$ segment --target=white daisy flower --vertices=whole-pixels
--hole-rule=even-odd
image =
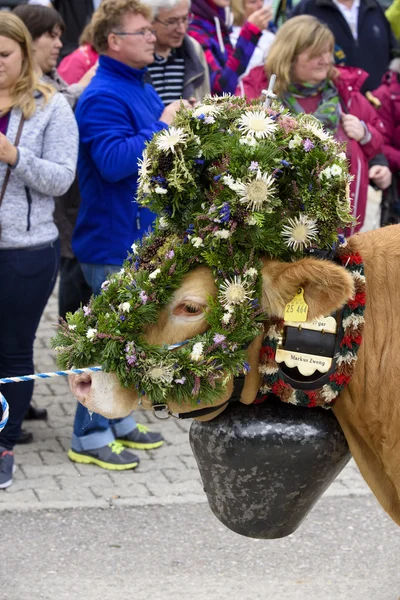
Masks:
[[[246,111],[240,118],[238,121],[238,128],[247,136],[259,139],[264,139],[274,134],[277,129],[277,125],[269,115],[263,111]]]
[[[297,134],[295,134],[294,137],[290,141],[288,145],[290,149],[293,149],[300,146],[302,142],[302,137]]]
[[[321,123],[316,119],[310,115],[302,115],[300,118],[300,122],[306,131],[311,133],[322,141],[327,141],[332,139],[330,134],[325,131]]]
[[[213,233],[213,236],[220,239],[227,239],[229,238],[231,234],[230,231],[223,229],[225,230],[219,230]]]
[[[215,118],[211,115],[209,115],[204,118],[204,123],[207,124],[214,124],[215,122]]]
[[[204,246],[204,245],[203,241],[201,237],[192,237],[191,240],[190,240],[194,247],[198,248]]]
[[[335,164],[331,166],[331,172],[332,176],[339,176],[341,175],[343,171],[341,167],[339,165]]]
[[[253,268],[249,268],[244,272],[244,276],[247,277],[253,278],[256,277],[258,272],[257,269]]]
[[[167,190],[166,189],[161,187],[162,186],[157,186],[154,191],[155,191],[155,193],[162,195],[167,194]]]
[[[288,225],[285,225],[282,229],[282,236],[284,239],[287,246],[295,251],[303,249],[310,246],[312,242],[317,236],[318,231],[316,225],[316,221],[303,214],[298,217],[288,219]]]
[[[174,376],[174,371],[170,366],[165,366],[159,365],[161,366],[156,366],[150,369],[148,373],[148,377],[155,382],[158,382],[168,384],[172,383]]]
[[[231,189],[237,193],[239,185],[232,176],[228,174],[229,175],[226,175],[221,178],[222,182],[226,185]]]
[[[183,128],[170,127],[169,129],[164,131],[158,136],[156,140],[156,144],[159,150],[164,151],[170,151],[175,154],[175,146],[182,144],[186,144],[187,134]]]
[[[139,179],[142,180],[146,178],[148,176],[150,167],[150,161],[147,154],[147,149],[145,149],[142,155],[142,159],[138,159],[138,169]]]
[[[321,179],[323,178],[330,179],[332,176],[331,168],[328,166],[319,174],[319,178]]]
[[[97,329],[93,328],[89,328],[86,334],[87,339],[92,340],[95,336],[97,332]]]
[[[232,314],[229,312],[225,312],[222,317],[222,322],[225,324],[229,324],[232,318]]]
[[[345,152],[340,152],[338,155],[339,159],[343,160],[347,160],[347,156]]]
[[[204,344],[200,342],[198,342],[193,345],[192,351],[190,355],[190,359],[194,361],[200,361],[203,357]]]
[[[275,183],[273,176],[261,172],[260,168],[257,172],[256,178],[246,183],[240,183],[236,184],[236,190],[240,198],[240,202],[247,205],[247,208],[255,212],[259,212],[264,209],[265,209],[268,202],[273,196],[275,189],[274,187]]]
[[[201,115],[215,115],[219,113],[221,109],[217,106],[208,104],[201,104],[195,108],[193,112],[193,116],[195,117],[199,117]]]
[[[149,274],[149,279],[153,280],[158,276],[162,269],[158,268],[153,271],[153,272]]]
[[[169,224],[168,219],[164,216],[160,216],[158,224],[160,229],[164,230],[169,228]]]
[[[137,254],[139,248],[138,244],[134,243],[131,246],[131,247],[133,254]]]
[[[242,281],[241,276],[234,276],[233,280],[225,280],[223,284],[221,285],[219,294],[220,296],[222,305],[226,308],[227,307],[232,308],[232,305],[238,305],[244,302],[252,299],[253,291],[249,289],[249,285],[247,281]]]
[[[75,325],[70,325],[69,324],[68,329],[73,331],[74,330],[75,330],[77,326]]]
[[[247,145],[251,147],[253,147],[257,145],[257,142],[255,138],[250,136],[246,136],[241,138],[240,137],[239,143],[243,145]]]
[[[130,312],[131,308],[131,306],[129,302],[123,302],[125,303],[121,303],[118,308],[122,312],[126,312],[126,313]]]

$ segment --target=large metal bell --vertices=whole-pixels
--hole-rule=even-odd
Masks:
[[[272,398],[262,404],[246,406],[240,403],[231,404],[217,419],[206,422],[193,421],[190,431],[190,443],[198,465],[211,510],[220,521],[231,530],[245,536],[264,539],[280,538],[288,535],[297,529],[313,506],[350,459],[350,453],[346,440],[338,422],[332,412],[318,408],[304,408],[287,404]]]

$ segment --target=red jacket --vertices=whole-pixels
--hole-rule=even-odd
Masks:
[[[369,171],[368,162],[382,151],[384,126],[377,112],[361,93],[360,90],[368,75],[365,71],[352,67],[338,68],[339,74],[334,82],[337,87],[343,110],[357,117],[365,123],[371,134],[371,140],[363,145],[352,139],[348,139],[348,153],[350,157],[350,172],[353,177],[350,187],[350,193],[354,216],[358,217],[358,224],[348,232],[352,235],[361,228],[364,221],[369,180],[368,171]],[[259,98],[262,90],[268,88],[268,83],[264,67],[254,67],[247,76],[242,79],[236,91],[237,95],[245,96],[249,100]]]
[[[383,77],[381,86],[373,93],[382,103],[379,109],[379,115],[385,126],[383,151],[388,159],[391,171],[395,173],[400,171],[400,74],[400,59],[396,59],[391,62],[389,71]]]
[[[94,48],[88,44],[84,44],[63,59],[60,64],[57,70],[61,77],[69,84],[78,83],[80,80],[91,67],[94,66],[98,59],[98,55]]]

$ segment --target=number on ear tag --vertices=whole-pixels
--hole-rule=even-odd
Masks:
[[[286,305],[284,315],[284,321],[301,322],[307,322],[308,306],[304,299],[304,289],[301,287],[299,287],[297,293],[293,299]]]

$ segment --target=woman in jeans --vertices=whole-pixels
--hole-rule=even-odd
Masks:
[[[1,234],[0,241],[0,277],[3,282],[0,298],[0,377],[25,375],[33,372],[33,345],[36,332],[43,311],[54,286],[59,266],[59,249],[58,232],[53,220],[54,198],[66,192],[74,180],[77,159],[78,133],[74,115],[66,100],[51,87],[39,81],[33,65],[30,35],[21,20],[13,14],[3,13],[0,22],[0,187],[3,196],[0,211]],[[33,382],[3,385],[1,390],[10,405],[9,421],[0,435],[0,488],[11,486],[14,467],[13,448],[19,436],[22,421],[32,398]],[[20,138],[17,146],[18,130]]]

